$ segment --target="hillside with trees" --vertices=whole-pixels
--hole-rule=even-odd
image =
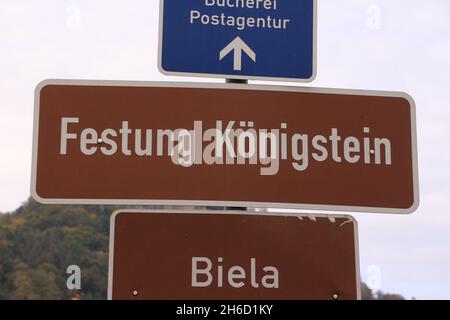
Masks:
[[[0,214],[0,300],[15,299],[78,299],[106,299],[107,293],[109,220],[112,212],[119,208],[111,206],[49,205],[39,204],[33,200],[29,200],[13,213]],[[69,291],[66,286],[67,275],[66,270],[69,265],[78,265],[82,271],[82,290],[78,292]],[[393,300],[404,299],[399,295],[385,294],[381,292],[374,293],[364,284],[362,290],[364,300]]]

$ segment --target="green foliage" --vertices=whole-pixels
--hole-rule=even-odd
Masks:
[[[109,222],[110,214],[117,208],[101,206],[71,206],[41,205],[31,199],[14,213],[0,216],[0,299],[69,299],[75,294],[66,288],[66,268],[71,265],[78,265],[82,271],[82,289],[80,293],[81,299],[106,299],[106,293],[108,265],[108,250]]]
[[[105,299],[107,295],[108,251],[109,243],[109,221],[111,213],[119,208],[110,206],[79,206],[43,205],[30,200],[13,213],[0,215],[0,300],[11,299],[31,300],[36,299],[69,299],[77,295],[82,299]],[[69,265],[78,265],[82,271],[81,284],[82,288],[80,292],[72,292],[67,289],[66,282],[67,277],[66,270]],[[374,293],[363,283],[362,291],[363,299],[404,299],[398,295],[385,294],[381,292]]]

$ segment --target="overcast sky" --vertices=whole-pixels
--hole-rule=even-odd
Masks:
[[[363,279],[385,291],[400,293],[408,297],[450,299],[450,127],[450,0],[319,0],[318,76],[311,86],[336,88],[405,91],[413,96],[417,104],[421,205],[415,214],[408,216],[392,216],[369,214],[356,214],[359,223],[361,270]],[[218,81],[205,79],[171,78],[159,74],[157,67],[158,0],[117,1],[113,0],[1,0],[0,7],[0,212],[12,211],[29,197],[34,86],[45,78],[128,80]]]

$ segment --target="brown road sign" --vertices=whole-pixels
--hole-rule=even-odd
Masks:
[[[359,262],[358,258],[357,227],[355,220],[349,216],[295,216],[245,215],[241,213],[217,214],[210,212],[166,212],[162,211],[144,212],[116,212],[111,219],[109,281],[108,299],[185,300],[293,300],[312,299],[329,300],[334,299],[353,300],[360,298]]]
[[[123,82],[63,81],[45,81],[37,87],[36,100],[32,194],[39,201],[47,203],[114,204],[165,204],[274,207],[302,209],[394,213],[412,213],[418,206],[417,164],[414,102],[408,95],[401,93],[354,91],[326,89],[240,85]]]

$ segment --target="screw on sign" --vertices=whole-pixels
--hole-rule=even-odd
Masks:
[[[111,221],[110,248],[109,299],[182,300],[293,300],[306,299],[339,300],[356,299],[360,298],[359,260],[357,253],[357,224],[351,216],[294,216],[285,214],[271,215],[255,215],[229,211],[225,214],[201,211],[119,211],[114,214]]]

